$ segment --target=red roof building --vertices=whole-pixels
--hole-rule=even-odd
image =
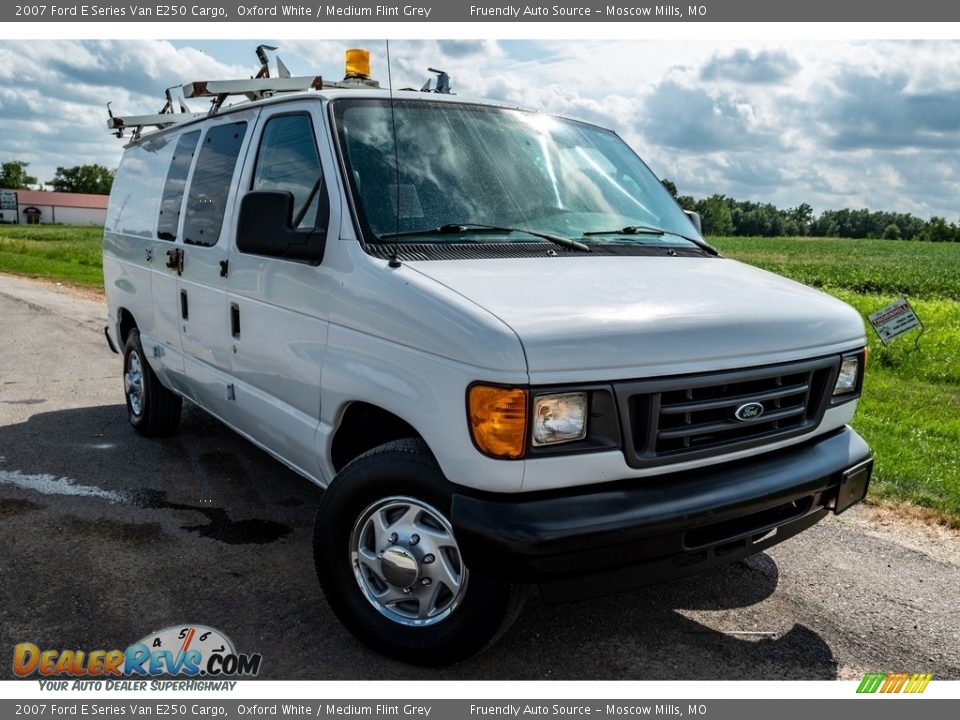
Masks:
[[[27,224],[59,224],[104,225],[109,196],[104,195],[26,190],[16,190],[18,211],[4,210],[0,218],[0,222],[9,222]]]

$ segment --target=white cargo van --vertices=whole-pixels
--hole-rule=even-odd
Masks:
[[[862,385],[865,340],[862,320],[852,308],[814,289],[720,256],[632,150],[613,132],[590,124],[434,92],[386,92],[355,70],[345,82],[300,82],[289,78],[184,85],[185,95],[214,98],[211,112],[110,120],[114,129],[136,129],[113,184],[104,238],[104,272],[109,311],[107,341],[124,355],[124,384],[130,423],[146,437],[174,433],[186,398],[325,490],[315,523],[316,570],[331,607],[352,633],[382,652],[409,662],[438,665],[468,656],[490,643],[517,613],[523,588],[537,585],[547,602],[585,598],[685,575],[757,553],[862,499],[873,466],[867,444],[849,427]],[[255,99],[227,107],[223,100],[237,92]]]

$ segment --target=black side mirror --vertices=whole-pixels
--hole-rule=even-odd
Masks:
[[[309,228],[299,229],[292,227],[294,195],[287,191],[250,191],[241,200],[236,237],[237,248],[242,252],[318,264],[323,260],[327,230],[320,228]]]
[[[690,221],[696,229],[698,233],[702,235],[702,228],[701,219],[699,213],[691,210],[684,210],[684,212],[687,216]]]

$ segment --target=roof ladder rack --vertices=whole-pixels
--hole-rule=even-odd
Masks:
[[[165,91],[166,103],[159,113],[150,115],[128,116],[114,116],[108,103],[108,127],[118,138],[122,138],[127,130],[132,130],[132,141],[139,141],[144,127],[154,127],[162,129],[198,118],[216,115],[228,98],[240,96],[252,101],[268,98],[280,93],[299,92],[329,88],[349,89],[364,88],[379,88],[379,82],[369,78],[369,58],[365,50],[347,50],[348,57],[358,58],[363,61],[358,69],[351,70],[349,61],[346,75],[342,81],[326,81],[320,76],[304,76],[292,77],[284,64],[277,57],[278,77],[271,77],[266,50],[276,50],[273,46],[259,45],[255,51],[261,64],[257,75],[248,79],[197,81],[181,85],[182,97],[175,103],[171,94],[172,87]],[[205,112],[192,112],[183,100],[193,98],[211,98],[211,107]]]
[[[159,113],[154,114],[131,116],[114,116],[110,107],[111,103],[107,103],[108,116],[107,127],[114,131],[115,137],[122,138],[126,130],[132,130],[132,141],[138,140],[144,127],[151,127],[164,128],[203,116],[204,113],[191,112],[182,100],[178,103],[180,111],[174,112],[174,102],[170,92],[172,87],[165,90],[166,103]]]

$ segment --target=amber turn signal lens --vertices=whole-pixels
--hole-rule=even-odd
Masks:
[[[510,388],[482,385],[474,385],[468,392],[468,413],[470,427],[474,442],[481,451],[492,457],[506,459],[517,459],[523,456],[526,444],[528,395],[526,389]]]

